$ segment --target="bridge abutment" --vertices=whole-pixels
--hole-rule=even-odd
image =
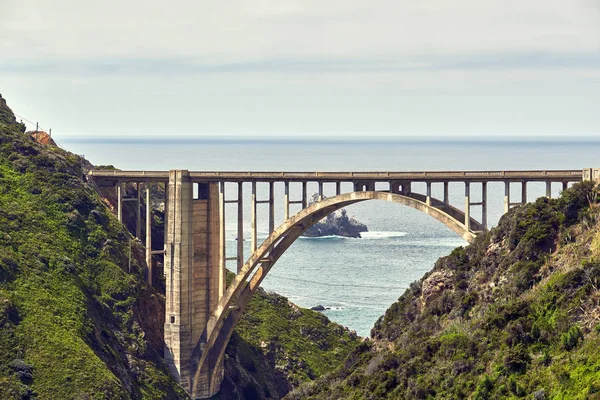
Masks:
[[[197,200],[193,196],[193,183],[187,170],[171,170],[169,176],[168,191],[169,203],[165,237],[166,312],[164,329],[165,349],[165,360],[171,372],[193,399],[206,398],[218,393],[223,374],[223,368],[214,369],[204,368],[199,375],[198,381],[194,385],[193,378],[195,373],[194,350],[198,342],[202,343],[201,334],[205,332],[210,314],[221,296],[225,277],[219,261],[220,253],[220,219],[218,183],[199,184]]]

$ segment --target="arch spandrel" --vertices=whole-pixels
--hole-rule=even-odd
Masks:
[[[301,234],[318,221],[335,211],[355,203],[370,200],[381,200],[401,204],[421,211],[443,223],[468,242],[474,239],[478,230],[482,230],[479,222],[471,218],[470,225],[475,231],[466,230],[464,222],[465,216],[463,212],[437,199],[431,199],[431,205],[427,204],[423,195],[415,194],[406,195],[379,191],[361,191],[342,194],[313,203],[285,221],[276,229],[271,234],[250,257],[228,287],[211,316],[203,336],[208,339],[205,344],[197,343],[193,357],[198,360],[194,381],[196,382],[201,369],[207,361],[211,367],[219,365],[222,361],[226,345],[236,325],[252,296],[277,260]]]

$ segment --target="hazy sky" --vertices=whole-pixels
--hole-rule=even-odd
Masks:
[[[346,0],[162,1],[0,0],[0,91],[16,113],[52,129],[54,135],[271,135],[382,135],[389,136],[430,134],[493,135],[600,135],[600,0],[392,0],[388,1]]]

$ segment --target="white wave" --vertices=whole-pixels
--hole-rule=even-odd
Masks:
[[[332,235],[326,235],[328,236],[311,237],[301,236],[298,238],[305,240],[341,240],[348,239],[347,237]]]
[[[370,231],[366,232],[362,232],[361,235],[363,239],[370,239],[368,240],[381,239],[396,238],[403,237],[409,234],[408,233],[408,232],[399,231],[395,232],[389,231]]]

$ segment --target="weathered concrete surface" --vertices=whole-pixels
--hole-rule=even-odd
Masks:
[[[533,170],[511,171],[386,171],[364,172],[227,172],[205,171],[191,171],[190,176],[194,182],[249,182],[253,181],[270,182],[282,181],[295,182],[317,181],[328,182],[356,182],[364,183],[393,181],[438,182],[471,182],[494,181],[543,181],[550,180],[558,182],[563,181],[578,181],[582,179],[582,169],[575,170]],[[87,174],[99,183],[103,181],[127,180],[132,181],[169,181],[169,171],[123,171],[95,170]]]
[[[218,184],[207,185],[200,192],[209,194],[202,199],[193,199],[192,183],[188,172],[176,170],[170,172],[169,191],[168,225],[166,230],[165,261],[166,289],[166,314],[164,330],[165,340],[165,360],[171,372],[190,395],[194,398],[204,398],[212,396],[217,392],[223,376],[223,366],[211,369],[207,364],[196,378],[196,382],[191,382],[195,369],[192,363],[192,354],[197,343],[201,341],[201,334],[205,331],[212,305],[217,305],[219,283],[223,276],[220,272],[218,258],[220,246],[219,230]]]

